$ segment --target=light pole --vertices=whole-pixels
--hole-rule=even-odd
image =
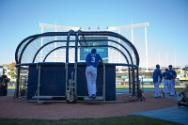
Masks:
[[[108,27],[109,32],[110,31],[114,31],[119,32],[119,30],[122,31],[127,30],[131,30],[131,41],[134,45],[134,29],[137,29],[144,28],[144,34],[145,48],[145,55],[146,59],[145,64],[146,71],[148,71],[148,66],[149,68],[148,63],[148,32],[147,27],[149,27],[149,23],[147,22],[143,23],[140,23],[127,25],[121,26],[114,26]]]

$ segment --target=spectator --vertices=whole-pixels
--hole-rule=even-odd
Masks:
[[[8,83],[10,80],[6,75],[2,75],[0,78],[0,95],[3,96],[7,96],[8,84]]]

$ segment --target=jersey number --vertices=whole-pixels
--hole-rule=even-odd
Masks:
[[[95,61],[95,57],[91,57],[91,62],[94,63]]]

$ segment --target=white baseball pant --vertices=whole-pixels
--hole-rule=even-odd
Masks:
[[[96,68],[92,66],[87,66],[86,68],[86,72],[85,73],[87,82],[88,94],[89,96],[96,95],[96,87],[97,73],[97,68]]]

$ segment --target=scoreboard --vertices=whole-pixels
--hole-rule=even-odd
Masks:
[[[83,46],[85,45],[89,47],[82,47],[80,49],[80,61],[85,61],[85,59],[88,53],[90,53],[92,48],[96,48],[97,52],[102,58],[104,62],[107,62],[108,60],[108,47],[94,47],[97,46],[104,45],[108,45],[108,37],[97,37],[91,36],[93,37],[81,37],[82,42],[81,43],[80,42],[81,46]],[[91,40],[93,41],[88,41]],[[101,41],[96,41],[99,40]]]

